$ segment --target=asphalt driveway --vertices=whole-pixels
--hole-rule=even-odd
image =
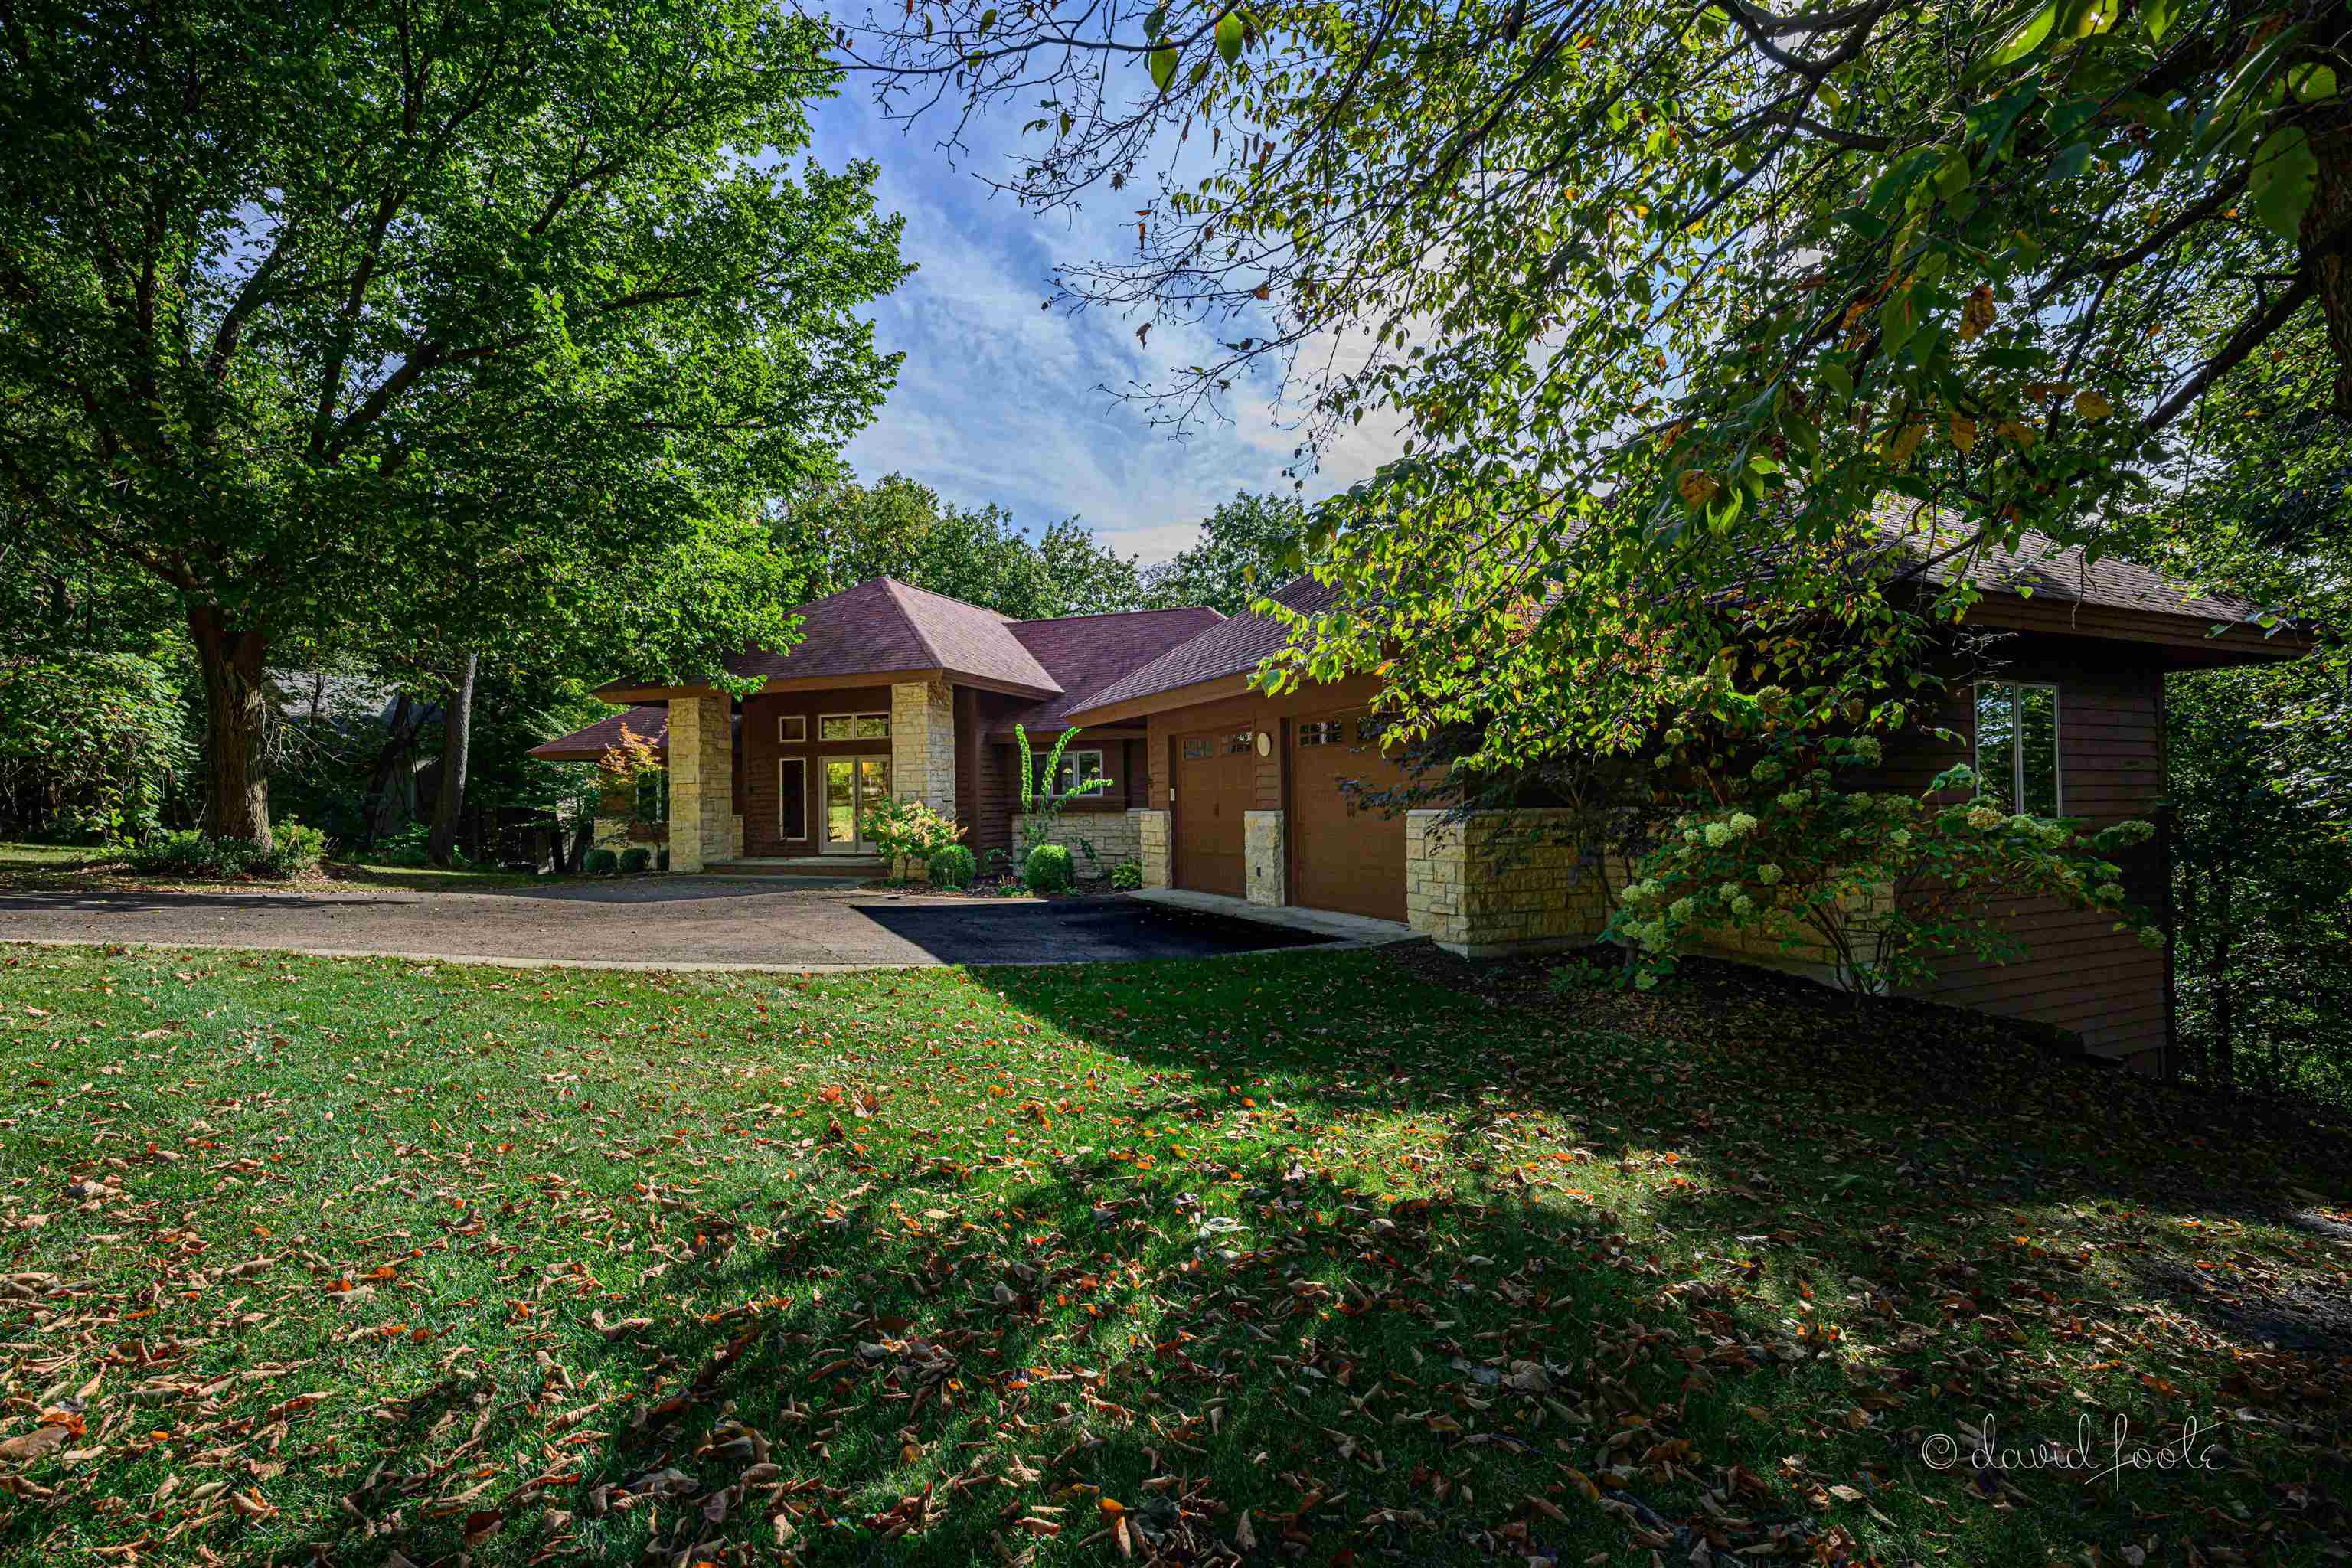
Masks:
[[[836,882],[775,878],[572,882],[478,891],[0,892],[0,940],[138,943],[464,960],[688,967],[751,965],[816,969],[873,965],[1035,963],[1199,957],[1328,941],[1325,936],[1118,897],[1039,901],[897,895],[848,890]]]

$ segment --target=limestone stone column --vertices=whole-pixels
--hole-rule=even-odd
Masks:
[[[944,679],[896,684],[892,687],[891,721],[892,794],[899,801],[920,802],[947,816],[956,816],[956,759],[953,691]]]
[[[723,697],[673,697],[668,707],[667,763],[670,785],[670,869],[674,872],[698,872],[712,861],[730,858],[733,851],[732,752],[729,703]]]
[[[1285,851],[1286,817],[1282,811],[1253,810],[1244,812],[1246,897],[1249,903],[1277,908],[1286,903],[1286,858]]]
[[[1171,815],[1166,809],[1129,809],[1127,815],[1137,824],[1143,887],[1147,889],[1168,889],[1171,884]]]

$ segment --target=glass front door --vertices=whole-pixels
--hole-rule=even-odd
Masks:
[[[891,762],[887,755],[827,758],[824,763],[825,851],[833,853],[859,853],[868,850],[861,830],[862,819],[873,807],[889,797]]]

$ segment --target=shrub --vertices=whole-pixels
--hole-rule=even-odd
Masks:
[[[932,886],[949,889],[961,889],[969,886],[977,875],[977,860],[972,851],[961,844],[952,844],[932,852],[927,862],[927,870]]]
[[[182,830],[153,837],[131,854],[128,863],[143,875],[217,879],[246,877],[283,879],[317,868],[323,857],[327,842],[323,832],[289,818],[273,827],[273,845],[266,851],[249,840],[215,838],[194,830]]]
[[[1127,860],[1116,864],[1109,872],[1109,882],[1112,889],[1123,890],[1139,889],[1143,886],[1142,868],[1139,861]]]
[[[1029,851],[1024,864],[1024,881],[1032,889],[1040,893],[1066,889],[1075,877],[1073,858],[1069,848],[1056,844],[1039,845]]]
[[[429,850],[430,827],[425,823],[414,823],[394,833],[378,838],[365,858],[371,862],[395,867],[424,867],[431,864]]]
[[[592,850],[586,857],[583,863],[585,871],[593,875],[610,875],[619,868],[619,857],[611,848],[600,847]]]
[[[2150,837],[2150,824],[2126,821],[2089,835],[2073,822],[2005,811],[1982,796],[1948,805],[1948,792],[1976,793],[1977,776],[1966,764],[1948,770],[1918,795],[1838,789],[1834,771],[1879,764],[1880,743],[1870,736],[1782,744],[1681,816],[1658,847],[1638,863],[1609,931],[1643,954],[1635,983],[1647,985],[1682,952],[1728,932],[1762,937],[1790,952],[1809,945],[1825,951],[1847,988],[1862,993],[1915,984],[1931,975],[1937,961],[1962,953],[2006,961],[2021,949],[1999,923],[1997,900],[2007,895],[2043,895],[2079,908],[2108,910],[2153,946],[2163,939],[2140,910],[2127,909],[2119,868],[2109,857]]]
[[[635,874],[646,871],[653,862],[653,854],[649,848],[640,846],[628,847],[619,858],[619,869],[625,873]]]
[[[866,839],[893,862],[902,859],[927,864],[935,854],[956,845],[965,832],[961,826],[921,802],[887,800],[866,812],[861,826]]]

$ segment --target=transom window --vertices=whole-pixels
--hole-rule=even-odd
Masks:
[[[1307,721],[1298,726],[1297,735],[1297,744],[1303,747],[1345,743],[1344,722],[1339,720]]]
[[[1058,795],[1067,795],[1089,781],[1106,776],[1103,751],[1098,749],[1068,751],[1065,752],[1052,784],[1052,793]]]
[[[1255,742],[1255,731],[1244,730],[1229,735],[1225,742],[1225,751],[1229,753],[1245,753],[1253,749]]]
[[[820,740],[829,742],[856,740],[887,739],[890,736],[890,716],[887,713],[856,713],[821,715],[819,726]]]
[[[1184,741],[1182,744],[1182,755],[1185,760],[1201,760],[1208,758],[1214,754],[1213,743],[1206,738],[1195,738]]]
[[[2042,816],[2059,816],[2063,800],[2058,728],[2058,689],[2055,685],[2010,682],[1979,682],[1975,689],[1976,725],[1975,765],[1985,795],[2009,811]]]
[[[780,715],[778,738],[781,742],[804,742],[807,738],[807,716],[803,714]]]

